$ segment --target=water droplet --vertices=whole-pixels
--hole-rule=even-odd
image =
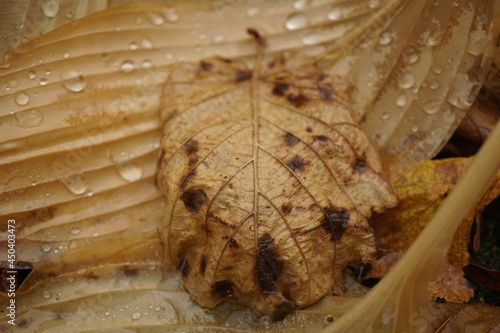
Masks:
[[[155,309],[156,312],[158,312],[162,309],[161,308],[160,306],[156,306]]]
[[[29,97],[26,93],[22,92],[20,92],[16,95],[15,100],[16,104],[23,106],[29,103]]]
[[[216,34],[215,36],[214,34],[212,41],[217,44],[220,44],[225,42],[226,38],[224,35],[220,34]]]
[[[17,122],[17,126],[21,127],[22,128],[27,128],[39,126],[43,120],[43,117],[41,113],[37,110],[32,110],[29,112],[19,112],[15,114],[15,115]]]
[[[134,182],[141,179],[142,175],[142,169],[138,166],[134,162],[130,160],[125,160],[127,161],[120,162],[116,164],[119,174],[126,180],[130,182]]]
[[[52,18],[56,16],[58,12],[59,8],[59,1],[55,0],[43,0],[41,4],[41,8],[46,17]]]
[[[429,102],[424,105],[424,112],[428,114],[429,115],[433,115],[437,113],[440,109],[441,105],[441,103],[439,100],[435,100]]]
[[[45,72],[46,75],[50,75],[51,74],[51,70],[49,69],[48,68]]]
[[[415,83],[415,77],[410,73],[404,73],[401,78],[400,80],[399,87],[403,89],[408,89],[412,87]]]
[[[145,68],[145,69],[153,67],[152,66],[152,62],[149,60],[147,59],[142,62],[142,67]]]
[[[7,82],[10,87],[15,88],[17,87],[19,83],[18,80],[14,79],[9,79],[8,82]]]
[[[392,35],[388,32],[383,32],[385,33],[382,33],[379,39],[379,44],[383,45],[387,45],[391,43],[392,39]]]
[[[39,82],[40,86],[44,86],[48,84],[48,82],[47,78],[41,78]]]
[[[131,42],[129,45],[129,50],[137,50],[139,48],[137,43],[135,42]]]
[[[311,34],[307,34],[302,40],[303,44],[308,45],[312,45],[320,43],[323,39],[323,36],[317,33],[309,33]]]
[[[396,103],[397,105],[401,107],[403,107],[407,104],[408,100],[408,99],[405,95],[401,95],[397,98]]]
[[[308,1],[306,0],[295,0],[293,4],[293,7],[298,10],[303,9],[307,6]]]
[[[336,21],[340,19],[342,15],[342,13],[340,9],[336,7],[334,7],[330,9],[327,15],[327,16],[329,20]]]
[[[427,44],[430,46],[436,46],[440,44],[443,36],[443,31],[439,30],[435,30],[437,31],[433,31],[429,36],[427,40]]]
[[[439,82],[437,80],[433,80],[430,85],[430,87],[429,85],[430,89],[434,90],[438,88],[439,86]]]
[[[62,57],[65,59],[69,58],[70,54],[68,51],[64,51],[66,52],[63,52]]]
[[[72,228],[70,231],[70,233],[74,235],[78,235],[81,231],[81,229],[79,228]]]
[[[69,190],[74,194],[78,195],[82,194],[86,192],[88,188],[88,186],[82,174],[74,174],[62,179],[62,181]]]
[[[120,68],[121,72],[125,73],[126,74],[133,72],[135,69],[135,64],[130,60],[126,60],[121,64]]]
[[[295,13],[288,16],[285,21],[285,27],[289,30],[295,30],[303,28],[307,26],[308,22],[307,16],[302,13]]]
[[[161,14],[154,12],[149,12],[148,15],[148,17],[150,21],[153,25],[160,26],[164,24],[165,23],[165,19],[164,18]]]
[[[51,251],[52,247],[50,244],[45,243],[43,244],[42,244],[41,248],[43,252],[47,253]]]
[[[385,120],[386,120],[390,119],[391,115],[390,113],[383,113],[382,115],[382,119]]]
[[[166,18],[169,23],[174,23],[178,21],[179,19],[179,15],[176,9],[174,8],[167,8],[163,10]]]
[[[368,3],[368,5],[370,8],[374,8],[379,6],[380,0],[369,0]]]
[[[132,315],[132,319],[135,320],[137,320],[141,318],[142,316],[143,315],[139,312],[134,312]]]
[[[207,37],[207,35],[203,33],[199,35],[199,39],[201,40],[205,40]]]
[[[408,64],[412,64],[417,62],[419,58],[419,57],[414,47],[412,46],[405,46],[403,54],[403,60]]]
[[[6,62],[4,59],[0,61],[0,69],[7,69],[11,67],[11,63],[10,62]]]
[[[141,42],[142,45],[144,49],[152,49],[154,45],[152,41],[148,38],[144,38]]]
[[[51,297],[52,295],[49,291],[45,290],[44,290],[42,294],[42,297],[46,299],[52,298]]]
[[[84,90],[86,85],[86,83],[83,77],[80,73],[76,71],[70,70],[71,71],[62,72],[61,75],[61,79],[64,80],[63,83],[63,87],[69,91],[74,92],[80,92]]]
[[[411,128],[411,130],[414,134],[415,133],[419,131],[419,127],[417,125],[413,125]]]
[[[34,79],[36,78],[36,72],[32,70],[30,70],[27,75],[29,79],[33,80]]]
[[[433,65],[432,68],[431,68],[434,73],[440,75],[438,74],[442,74],[443,70],[441,66],[437,65]]]

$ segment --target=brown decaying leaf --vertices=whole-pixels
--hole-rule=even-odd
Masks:
[[[464,307],[457,313],[449,317],[447,321],[438,329],[437,328],[436,333],[474,332],[489,333],[496,333],[500,332],[500,307],[495,307],[481,303],[474,303]]]
[[[373,257],[376,251],[372,230],[367,221],[372,211],[380,211],[395,204],[392,190],[386,181],[377,154],[351,116],[350,85],[339,77],[325,75],[318,70],[312,59],[296,54],[280,54],[261,67],[264,40],[254,32],[258,50],[253,72],[242,63],[222,58],[209,58],[196,63],[182,63],[172,66],[163,97],[161,116],[166,122],[162,143],[157,180],[167,197],[164,233],[169,262],[180,268],[185,286],[195,300],[202,306],[213,307],[226,299],[235,300],[251,307],[256,314],[281,319],[291,310],[309,305],[332,291],[338,293],[343,289],[342,271],[348,263],[365,262]]]
[[[487,288],[495,291],[500,292],[500,271],[496,270],[489,269],[485,267],[471,263],[464,267],[464,272],[467,277],[481,284]]]
[[[286,18],[297,11],[291,3],[285,7],[282,2],[252,1],[225,3],[214,7],[208,2],[183,2],[172,5],[177,9],[178,21],[171,25],[166,19],[165,5],[160,3],[136,3],[108,9],[67,25],[51,33],[45,34],[13,51],[7,61],[1,64],[0,122],[2,126],[1,154],[2,179],[1,184],[2,220],[14,217],[27,222],[18,224],[18,259],[39,263],[49,260],[74,247],[91,247],[107,235],[120,238],[130,232],[141,238],[144,233],[157,228],[164,201],[154,187],[152,176],[154,172],[160,124],[156,119],[160,87],[166,76],[165,65],[182,58],[195,60],[216,53],[242,58],[253,52],[253,47],[245,41],[244,27],[257,24],[271,36],[270,48],[277,50],[300,48],[306,52],[324,50],[319,44],[335,47],[344,44],[346,32],[354,39],[347,43],[363,53],[381,55],[373,62],[363,58],[353,66],[360,69],[354,76],[361,85],[356,94],[361,95],[372,87],[377,91],[383,85],[397,93],[401,90],[389,81],[371,85],[370,81],[380,73],[379,65],[386,63],[384,74],[392,73],[390,63],[401,54],[403,61],[418,56],[416,72],[432,74],[433,63],[445,64],[450,51],[468,50],[459,71],[444,71],[448,75],[462,76],[472,68],[486,68],[487,57],[483,56],[485,39],[480,38],[483,26],[489,39],[492,15],[484,1],[470,5],[453,1],[439,1],[444,10],[431,10],[435,13],[448,13],[451,8],[475,13],[482,25],[469,35],[469,42],[447,43],[448,51],[429,56],[429,50],[443,50],[445,45],[426,46],[424,36],[428,36],[436,26],[424,24],[432,19],[407,7],[399,11],[387,11],[386,2],[365,1],[356,2],[338,2],[338,20],[330,21],[326,14],[332,7],[332,3],[315,1],[300,10],[309,20],[309,25],[293,31],[286,30],[284,24]],[[21,21],[11,22],[9,15],[4,22],[14,28],[24,27],[22,38],[30,38],[31,23],[38,23],[40,1],[31,0],[29,6],[33,7]],[[81,91],[67,90],[64,74],[69,70],[81,71],[85,89]],[[409,21],[397,19],[403,13],[414,15],[422,30],[408,38],[399,23]],[[443,125],[431,119],[419,124],[418,140],[424,140],[432,134],[432,142],[437,142],[448,133],[427,131],[429,124]],[[395,137],[408,134],[422,109],[407,112]],[[385,101],[379,101],[379,113],[364,125],[373,134],[386,123],[383,116]],[[92,5],[100,6],[103,2],[79,1],[74,18],[79,17],[84,5],[89,13]],[[55,19],[60,23],[68,13],[64,10],[76,3],[64,1]],[[200,22],[208,38],[201,40],[201,34],[192,34],[192,22]],[[127,59],[137,66],[131,73],[121,73],[120,66]],[[392,43],[377,45],[378,39],[388,41],[384,23],[391,24]],[[451,89],[447,99],[455,102],[463,93],[464,89]],[[28,104],[22,105],[13,102],[20,93],[26,93],[30,99]],[[448,22],[445,14],[434,21],[443,27],[453,26],[456,22]],[[424,92],[429,98],[445,95],[436,90]],[[52,162],[62,162],[67,168],[54,171]],[[46,317],[61,325],[61,318],[54,318],[48,307]],[[362,45],[357,42],[362,31],[369,31]],[[405,67],[393,66],[396,80]],[[451,119],[454,113],[439,113],[440,119]],[[214,41],[216,36],[227,37],[223,43]],[[35,25],[34,35],[46,28]],[[455,36],[467,35],[462,26]],[[427,157],[433,153],[424,149],[419,152]],[[483,61],[471,61],[471,52]],[[371,111],[358,108],[360,116]],[[415,90],[426,82],[417,80]],[[2,233],[1,252],[6,251]],[[156,25],[161,17],[166,21],[163,25]],[[365,47],[366,42],[374,42],[374,47]],[[101,304],[102,298],[96,298],[94,304]],[[90,314],[95,314],[95,307],[89,307]]]
[[[393,265],[413,242],[441,204],[471,160],[463,157],[463,159],[451,159],[428,161],[412,172],[391,182],[400,204],[395,208],[373,217],[373,226],[381,249],[387,252],[383,257],[372,264],[372,269],[365,277],[383,277]],[[500,194],[500,175],[498,175],[488,191],[459,227],[455,234],[445,265],[442,269],[438,279],[430,284],[429,289],[432,297],[439,297],[455,302],[464,302],[469,300],[474,294],[464,277],[462,269],[469,263],[468,243],[469,245],[471,226],[476,215],[492,200]]]

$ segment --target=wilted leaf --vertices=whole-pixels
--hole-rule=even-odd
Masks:
[[[465,332],[477,332],[492,333],[500,331],[500,307],[496,307],[481,303],[475,303],[463,307],[460,311],[449,318],[435,333],[448,333],[463,332],[465,328]]]
[[[495,291],[500,292],[500,271],[486,268],[479,265],[473,264],[471,263],[464,267],[464,272],[466,276],[475,281],[481,284],[487,288]]]
[[[213,307],[225,299],[235,299],[252,308],[255,313],[281,319],[291,310],[309,305],[331,291],[342,291],[342,271],[348,263],[366,262],[375,255],[376,248],[371,228],[366,219],[374,212],[395,204],[391,188],[386,182],[376,153],[352,118],[350,106],[350,85],[339,77],[325,75],[319,71],[312,60],[296,54],[279,55],[261,68],[261,50],[257,56],[254,71],[247,70],[245,64],[222,58],[211,58],[195,63],[182,63],[172,67],[163,98],[162,117],[166,122],[159,165],[158,182],[167,196],[166,214],[164,231],[167,251],[173,264],[181,269],[186,287],[196,301],[203,306]],[[256,36],[260,50],[264,42]]]
[[[372,223],[381,249],[388,252],[385,256],[373,263],[372,269],[366,277],[383,277],[397,260],[414,241],[422,230],[427,224],[469,164],[470,159],[457,159],[437,160],[426,162],[412,172],[392,182],[399,205],[395,208],[373,217]],[[500,194],[500,174],[491,185],[489,190],[462,223],[456,232],[446,262],[437,280],[430,285],[430,292],[433,297],[439,297],[455,302],[467,302],[473,295],[473,291],[464,278],[462,268],[469,264],[469,253],[468,248],[471,226],[476,215],[492,200]]]

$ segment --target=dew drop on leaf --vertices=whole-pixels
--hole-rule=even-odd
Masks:
[[[429,85],[430,89],[434,90],[438,88],[439,86],[439,82],[437,80],[433,80],[430,85],[430,87]]]
[[[18,106],[23,106],[29,103],[29,96],[24,92],[20,92],[16,95],[15,100],[16,104],[20,105]]]
[[[302,13],[295,13],[288,16],[285,21],[285,27],[289,30],[295,30],[303,28],[307,26],[308,22],[307,16]]]
[[[135,42],[131,42],[129,45],[129,50],[137,50],[138,48],[138,44]]]
[[[306,45],[312,45],[320,43],[323,39],[323,36],[317,33],[311,33],[304,36],[304,38],[302,40],[303,44]]]
[[[415,78],[413,74],[409,73],[404,73],[401,78],[399,85],[400,88],[404,89],[408,89],[412,87],[415,83]]]
[[[125,60],[120,66],[121,73],[122,72],[126,74],[133,72],[135,69],[135,63],[130,60]]]
[[[214,34],[212,41],[217,44],[221,44],[221,43],[225,42],[226,38],[224,35],[220,34],[216,34],[215,36]]]
[[[301,9],[302,9],[306,8],[308,1],[306,0],[295,0],[293,4],[293,7],[298,10]]]
[[[419,57],[414,47],[412,46],[406,46],[402,55],[403,56],[403,60],[408,64],[413,64],[417,62],[419,58]]]
[[[132,315],[132,319],[135,320],[137,320],[141,318],[142,316],[143,315],[139,312],[134,312]]]
[[[83,77],[79,72],[71,70],[61,73],[61,79],[64,80],[63,83],[63,87],[69,91],[74,92],[80,92],[84,90],[86,85],[86,83]]]
[[[78,195],[82,194],[86,192],[88,188],[88,186],[84,177],[82,174],[74,174],[69,176],[62,179],[62,181],[69,190],[74,194]]]
[[[430,34],[427,40],[427,44],[430,46],[436,46],[440,44],[443,36],[443,32],[440,30],[436,30]]]
[[[7,83],[8,83],[8,84],[11,88],[15,88],[17,87],[19,83],[18,80],[14,79],[9,79]]]
[[[383,32],[380,37],[379,40],[379,44],[382,45],[387,45],[391,43],[392,39],[392,35],[388,32]]]
[[[404,107],[407,103],[408,97],[407,99],[406,95],[401,95],[397,98],[396,103],[397,105],[401,107]]]
[[[41,248],[43,252],[47,253],[51,251],[52,247],[50,244],[44,243],[46,244],[42,244]]]
[[[142,176],[142,170],[137,164],[132,161],[128,160],[115,164],[121,177],[129,182],[134,182],[140,180]]]
[[[148,15],[148,17],[150,21],[153,25],[160,26],[164,24],[165,23],[165,19],[164,18],[161,14],[154,12],[149,12]]]
[[[70,231],[70,233],[74,235],[78,235],[81,231],[81,229],[79,228],[72,228]]]
[[[142,68],[146,68],[145,69],[153,67],[152,66],[152,62],[149,60],[147,59],[143,61],[142,64]]]
[[[152,41],[148,38],[144,38],[141,43],[143,48],[146,49],[152,49],[154,45]]]
[[[43,0],[41,4],[41,8],[44,15],[50,18],[52,18],[56,16],[58,12],[60,6],[59,1],[55,0]]]
[[[45,290],[44,290],[42,294],[42,297],[46,299],[52,298],[51,297],[52,295],[49,291]]]
[[[47,85],[48,81],[47,78],[41,78],[39,82],[40,86],[44,86]]]
[[[27,75],[29,79],[33,80],[34,79],[36,78],[36,74],[35,71],[31,70],[30,70]]]
[[[179,15],[176,9],[174,8],[167,8],[164,10],[165,16],[166,18],[169,23],[174,23],[178,21],[179,19]]]
[[[424,112],[429,115],[431,115],[435,114],[439,111],[441,103],[437,100],[432,100],[434,101],[427,102],[424,106]]]

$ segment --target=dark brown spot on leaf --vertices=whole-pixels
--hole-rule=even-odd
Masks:
[[[266,233],[258,239],[258,248],[256,262],[256,270],[258,283],[260,288],[263,292],[272,293],[278,291],[275,283],[282,268],[282,262],[279,257],[275,247],[274,240],[268,233]]]
[[[301,171],[301,172],[305,170],[305,166],[307,165],[307,162],[301,157],[297,155],[295,155],[291,160],[286,163],[289,168],[294,171]]]
[[[100,278],[92,271],[91,271],[87,273],[83,276],[85,277],[92,280],[97,280]]]
[[[279,82],[275,83],[272,90],[272,94],[278,96],[284,96],[286,91],[289,89],[289,85],[285,83],[284,83]]]
[[[300,107],[308,101],[308,100],[304,95],[300,94],[299,95],[289,94],[287,97],[288,101],[293,105],[296,107]]]
[[[251,72],[247,71],[241,71],[239,70],[235,72],[235,78],[236,82],[240,82],[245,81],[251,78],[252,75]]]
[[[306,131],[310,133],[312,132],[312,129],[309,125],[307,128],[306,126]]]
[[[194,140],[195,139],[190,139],[183,145],[184,149],[187,154],[187,155],[191,155],[199,151],[199,146],[198,141]]]
[[[119,275],[120,275],[127,278],[131,278],[136,276],[138,275],[140,270],[137,268],[126,266],[123,267],[118,270]]]
[[[231,59],[220,57],[220,61],[221,60],[226,63],[231,63],[234,61]]]
[[[186,277],[190,272],[190,266],[186,258],[184,258],[179,269],[182,276]]]
[[[323,135],[316,135],[318,136],[313,136],[313,139],[319,141],[325,142],[329,140],[329,138]]]
[[[234,238],[230,238],[229,241],[229,247],[232,248],[239,248],[239,244],[238,243]]]
[[[299,142],[299,139],[294,135],[288,132],[286,132],[286,134],[284,135],[284,139],[285,143],[289,146],[292,146]]]
[[[195,213],[199,211],[203,204],[207,201],[207,197],[205,192],[203,190],[199,189],[189,189],[185,191],[184,191],[182,195],[181,194],[181,199],[184,203],[185,207],[190,211]]]
[[[333,94],[331,85],[327,84],[322,84],[317,86],[319,94],[320,94],[321,98],[322,98],[327,101],[331,101],[332,100],[332,96]]]
[[[215,282],[212,289],[214,294],[220,297],[224,298],[230,296],[234,294],[234,289],[233,291],[234,286],[230,281],[226,280],[221,280],[223,281],[219,281]]]
[[[200,260],[199,269],[199,271],[201,275],[204,275],[206,268],[207,263],[207,259],[206,255],[203,255]]]
[[[337,241],[341,238],[344,233],[347,226],[350,218],[349,213],[346,209],[342,208],[330,207],[325,207],[324,209],[326,216],[321,223],[321,227],[331,236],[331,240]]]
[[[357,158],[354,165],[354,168],[357,173],[361,173],[365,172],[367,168],[367,164],[365,160],[358,158]]]
[[[277,321],[284,319],[285,316],[296,308],[296,304],[293,302],[289,300],[285,299],[278,302],[274,311],[271,317],[272,320]]]
[[[23,317],[21,317],[21,318],[17,320],[17,323],[18,327],[25,327],[28,323],[27,319],[26,319]]]
[[[209,71],[213,69],[213,65],[212,64],[205,61],[200,61],[199,66],[199,71]]]
[[[288,202],[287,204],[283,204],[281,207],[282,212],[286,215],[286,214],[290,213],[291,209],[292,211],[292,207]]]

